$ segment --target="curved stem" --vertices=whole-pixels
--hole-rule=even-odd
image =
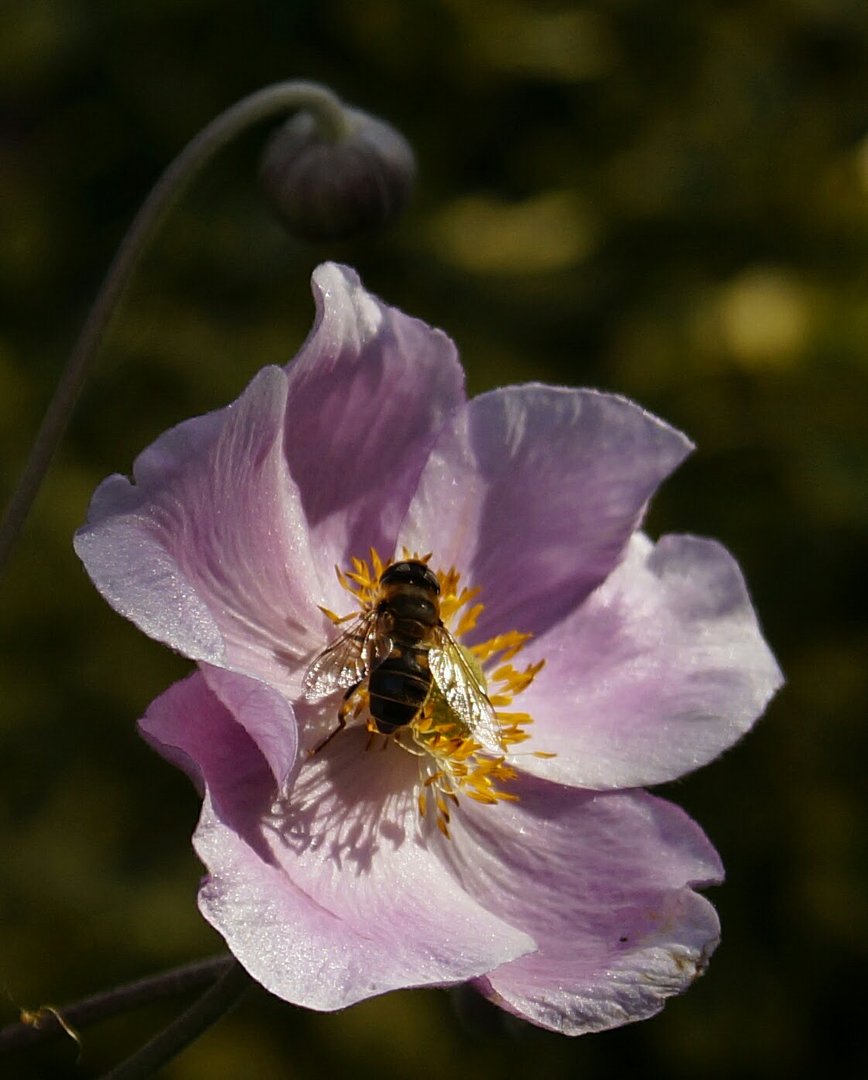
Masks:
[[[0,1030],[0,1054],[69,1035],[77,1029],[163,998],[207,987],[236,964],[228,953],[202,960],[137,980],[61,1007],[45,1006],[31,1012],[29,1021],[11,1024]]]
[[[100,341],[139,259],[156,229],[195,175],[212,156],[244,129],[271,114],[288,110],[303,109],[313,113],[325,137],[337,139],[347,132],[349,122],[339,99],[329,90],[315,83],[292,81],[266,87],[241,100],[209,123],[180,153],[161,176],[142,205],[119,246],[46,411],[18,485],[9,501],[0,524],[0,575],[3,570],[63,434]]]
[[[233,962],[216,983],[183,1014],[125,1061],[104,1075],[102,1080],[143,1080],[154,1075],[161,1067],[173,1059],[208,1028],[238,1004],[246,992],[256,984],[237,962]]]

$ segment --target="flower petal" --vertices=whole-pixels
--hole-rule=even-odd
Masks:
[[[386,305],[365,291],[353,270],[325,263],[312,276],[318,312],[315,327],[295,361],[288,368],[292,424],[287,430],[286,453],[290,470],[298,485],[315,552],[322,552],[322,574],[334,577],[335,551],[343,561],[350,555],[365,557],[371,545],[387,557],[393,553],[397,528],[405,513],[430,448],[447,417],[464,403],[463,374],[453,343],[445,334]]]
[[[435,552],[431,565],[459,567],[467,583],[481,587],[485,609],[477,629],[477,638],[513,629],[540,634],[571,611],[614,569],[655,488],[689,452],[690,444],[683,435],[623,398],[591,391],[533,385],[500,389],[474,399],[445,429],[429,459],[399,538],[410,549]]]
[[[482,807],[462,802],[462,813],[453,817],[451,841],[442,844],[444,858],[463,887],[496,914],[533,936],[539,950],[495,969],[476,984],[498,1004],[543,1027],[575,1036],[651,1016],[660,1009],[667,997],[685,990],[701,972],[720,935],[715,909],[691,889],[722,880],[720,860],[699,828],[676,806],[641,792],[593,793],[529,779],[517,788],[521,802]]]
[[[293,708],[278,691],[258,680],[219,668],[203,664],[200,669],[207,686],[250,737],[268,765],[280,792],[286,791],[299,765],[298,727]]]
[[[328,264],[313,275],[318,317],[309,339],[287,371],[266,367],[229,408],[186,422],[161,437],[135,461],[134,483],[119,475],[108,478],[95,493],[87,523],[76,536],[76,549],[106,600],[150,635],[192,658],[255,675],[291,693],[298,690],[298,671],[323,641],[327,625],[317,605],[343,603],[333,565],[374,545],[391,555],[397,530],[431,445],[446,416],[463,402],[462,372],[449,338],[367,295],[353,272]]]
[[[232,815],[237,825],[245,831],[255,828],[262,815],[269,810],[278,788],[276,777],[250,735],[209,688],[202,673],[196,670],[191,676],[177,682],[151,703],[139,725],[140,732],[158,752],[189,775],[201,793],[210,788],[221,811]],[[292,747],[293,739],[291,733],[288,742]]]
[[[748,730],[782,682],[779,668],[763,639],[739,568],[721,544],[689,536],[666,536],[655,544],[640,534],[633,539],[627,558],[569,619],[529,645],[521,656],[530,662],[545,657],[547,663],[520,701],[534,719],[532,746],[558,755],[551,759],[521,758],[521,767],[539,776],[579,786],[599,788],[644,786],[673,779],[711,760]]]
[[[146,733],[174,761],[205,783],[206,798],[194,844],[209,873],[200,894],[200,908],[253,978],[285,1000],[316,1009],[335,1009],[395,987],[461,983],[533,948],[531,939],[492,914],[467,894],[419,838],[411,778],[416,776],[416,760],[394,747],[366,755],[364,730],[347,730],[302,770],[289,800],[276,800],[274,777],[251,739],[197,674],[158,698],[142,725]]]
[[[306,655],[316,644],[309,628],[322,620],[306,586],[314,572],[295,489],[288,475],[282,449],[287,375],[276,367],[262,370],[235,403],[217,415],[190,422],[159,440],[136,461],[133,484],[118,475],[108,478],[97,491],[87,523],[76,535],[76,549],[96,585],[113,606],[147,633],[192,658],[243,671],[280,685],[285,681],[284,654]]]

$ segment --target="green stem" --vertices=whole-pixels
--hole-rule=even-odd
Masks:
[[[336,139],[347,131],[348,121],[340,101],[330,90],[313,83],[294,81],[269,86],[241,100],[212,121],[187,145],[161,176],[142,205],[119,246],[46,411],[18,485],[9,501],[0,524],[0,575],[4,569],[66,427],[102,337],[139,259],[157,228],[193,178],[214,154],[246,128],[274,113],[302,109],[312,113],[326,137]]]
[[[78,1029],[160,999],[207,987],[235,966],[233,958],[226,953],[206,960],[196,962],[140,979],[61,1007],[47,1006],[34,1010],[30,1021],[14,1023],[0,1030],[0,1054],[66,1036]]]

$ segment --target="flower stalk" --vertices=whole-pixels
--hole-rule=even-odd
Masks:
[[[71,1032],[164,998],[209,988],[236,966],[229,954],[221,954],[207,959],[188,964],[125,984],[60,1007],[44,1006],[26,1013],[22,1009],[22,1021],[5,1026],[0,1032],[0,1055],[63,1037],[75,1037]]]
[[[161,176],[142,205],[117,250],[50,401],[17,486],[0,521],[0,571],[1,575],[62,437],[103,336],[137,264],[161,223],[197,174],[214,155],[245,129],[273,114],[294,110],[308,111],[326,140],[337,140],[348,134],[348,114],[337,97],[328,89],[312,82],[291,81],[271,85],[245,97],[211,121],[180,153]]]
[[[216,1022],[234,1008],[255,984],[238,962],[231,962],[214,984],[178,1018],[126,1060],[103,1076],[103,1080],[143,1080],[154,1075]]]

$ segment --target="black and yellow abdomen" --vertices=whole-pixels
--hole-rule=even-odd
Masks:
[[[424,705],[430,691],[432,677],[428,664],[426,647],[395,647],[387,658],[371,671],[368,684],[370,712],[375,721],[377,729],[383,734],[390,734],[400,727],[409,724]]]
[[[439,585],[435,576],[422,562],[408,561],[395,564],[383,574],[380,583],[383,594],[378,606],[384,629],[389,635],[392,645],[389,654],[370,671],[368,682],[369,708],[378,730],[383,734],[389,734],[413,721],[427,700],[432,681],[428,658],[432,630],[440,625],[438,597]]]

